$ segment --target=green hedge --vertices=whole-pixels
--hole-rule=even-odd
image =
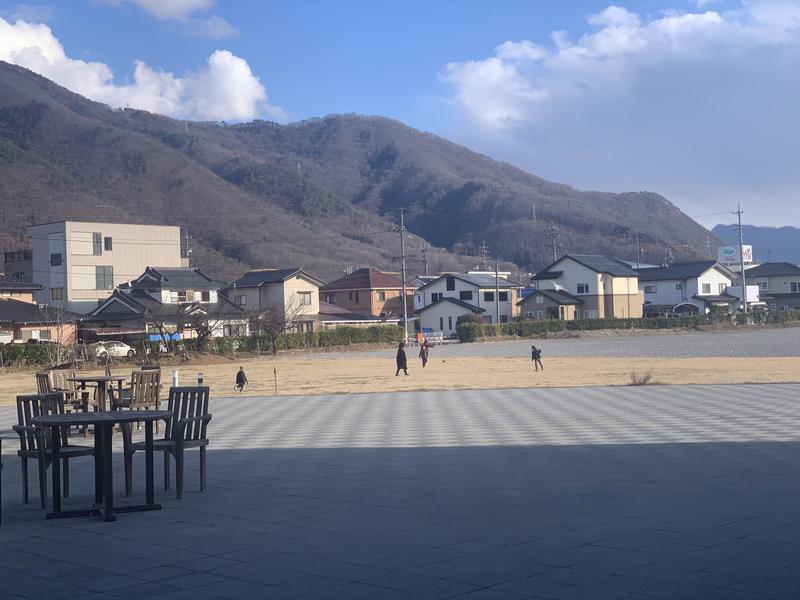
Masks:
[[[33,344],[21,343],[19,344],[0,344],[0,354],[2,354],[2,366],[48,365],[49,361],[47,351],[43,344]]]

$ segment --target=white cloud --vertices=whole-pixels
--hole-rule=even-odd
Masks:
[[[204,12],[214,7],[216,3],[215,0],[111,0],[111,3],[118,4],[121,2],[128,2],[137,6],[149,14],[160,20],[177,20],[182,21],[187,19],[197,12]]]
[[[184,31],[189,35],[217,40],[239,36],[239,31],[224,19],[216,15],[212,15],[202,18],[190,19],[184,23]]]
[[[43,5],[32,5],[23,3],[16,5],[12,10],[0,10],[0,17],[4,17],[13,22],[19,21],[38,22],[47,22],[52,18],[53,12],[52,7]]]
[[[800,90],[800,0],[748,0],[727,11],[669,11],[655,18],[646,18],[615,5],[587,18],[588,31],[573,40],[564,32],[554,32],[551,43],[543,46],[528,40],[504,42],[488,58],[450,63],[441,70],[440,79],[452,87],[449,102],[460,108],[471,124],[458,135],[460,139],[547,177],[594,189],[649,189],[668,194],[695,214],[758,198],[764,221],[769,220],[770,204],[796,202],[796,190],[800,188],[800,170],[792,164],[800,153],[800,121],[797,117]]]
[[[286,118],[281,109],[269,104],[266,89],[249,67],[248,62],[226,50],[217,50],[209,57],[206,65],[196,71],[179,76],[152,68],[142,61],[136,61],[132,83],[120,85],[115,83],[112,71],[105,63],[89,62],[68,57],[63,47],[47,25],[19,21],[12,25],[0,17],[0,60],[26,67],[88,98],[117,107],[128,106],[180,118],[204,120],[248,120],[264,115],[281,120]]]

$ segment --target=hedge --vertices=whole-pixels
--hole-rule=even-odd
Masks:
[[[573,320],[523,320],[506,323],[493,324],[477,323],[459,323],[456,329],[458,339],[462,342],[472,342],[489,337],[515,337],[528,338],[537,337],[545,334],[566,331],[606,330],[621,329],[679,329],[696,328],[705,325],[736,321],[741,322],[741,314],[733,318],[729,316],[693,315],[694,316],[629,319],[595,319]],[[785,323],[791,321],[800,321],[800,311],[774,311],[760,321],[770,323]]]
[[[0,344],[0,353],[2,356],[2,366],[45,365],[49,364],[49,360],[47,350],[43,344],[36,344],[19,343],[15,344]],[[68,354],[66,347],[61,354]]]

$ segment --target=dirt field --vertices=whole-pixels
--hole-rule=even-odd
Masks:
[[[650,375],[651,383],[670,384],[758,383],[800,383],[800,357],[733,358],[727,357],[679,358],[544,358],[545,372],[534,372],[531,361],[523,358],[481,357],[470,356],[439,358],[432,357],[424,371],[413,354],[409,353],[410,376],[395,376],[393,355],[391,349],[385,358],[341,355],[335,357],[284,356],[188,366],[165,367],[163,373],[164,383],[170,385],[173,368],[179,370],[180,384],[193,384],[200,369],[216,397],[236,395],[233,387],[235,374],[240,363],[245,369],[251,383],[243,394],[247,396],[276,394],[273,367],[277,373],[278,394],[329,394],[429,390],[522,388],[532,387],[630,385],[632,370],[639,376]],[[12,404],[17,393],[35,393],[35,376],[33,371],[0,374],[0,404]],[[128,365],[120,365],[113,372],[123,374],[132,368]]]

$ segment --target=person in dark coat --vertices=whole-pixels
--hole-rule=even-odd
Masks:
[[[541,350],[534,345],[531,345],[531,359],[534,363],[535,369],[537,371],[541,368],[543,371],[543,366],[541,360]]]
[[[241,393],[248,382],[246,375],[244,371],[243,367],[240,366],[240,368],[236,375],[236,380],[235,389]]]
[[[396,359],[397,370],[396,371],[396,376],[400,375],[399,374],[400,370],[404,371],[405,375],[408,375],[406,354],[404,350],[405,343],[400,341],[398,348]]]
[[[426,338],[421,345],[420,348],[419,358],[420,358],[422,362],[422,366],[424,369],[428,361],[429,352],[430,346]]]

